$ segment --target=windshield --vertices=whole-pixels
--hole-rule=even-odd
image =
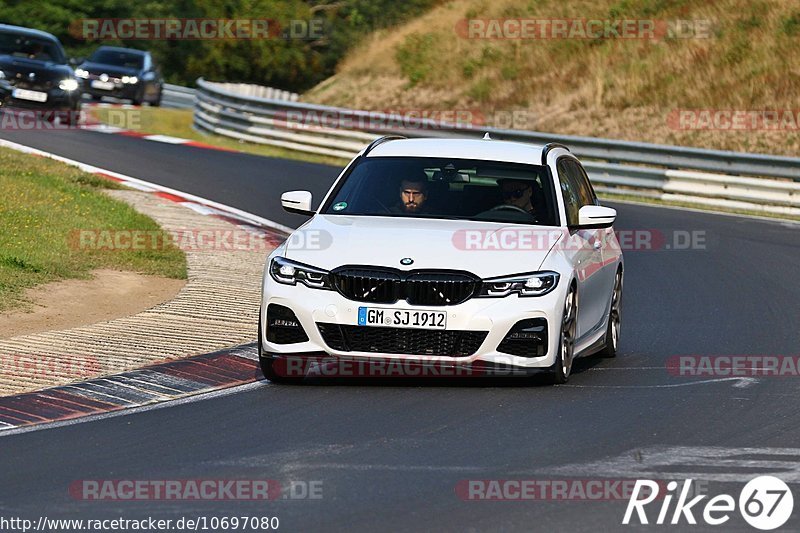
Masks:
[[[46,62],[53,62],[62,64],[66,63],[65,57],[59,45],[50,40],[36,38],[14,33],[0,33],[0,54],[4,55]]]
[[[143,64],[143,54],[111,50],[97,50],[88,60],[95,63],[111,65],[135,69],[141,69]]]
[[[358,162],[323,207],[322,213],[329,214],[440,218],[558,226],[558,219],[550,177],[546,166],[463,159],[397,157],[368,157]]]

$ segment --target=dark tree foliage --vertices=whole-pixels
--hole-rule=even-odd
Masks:
[[[60,38],[71,57],[85,57],[102,44],[146,49],[153,52],[169,82],[191,86],[198,77],[214,80],[255,83],[300,92],[304,91],[333,74],[336,65],[346,52],[367,34],[375,30],[399,24],[419,14],[444,0],[173,0],[0,0],[0,22],[45,30]],[[216,19],[268,19],[274,22],[273,28],[280,28],[279,34],[268,39],[168,40],[84,40],[79,29],[81,19],[113,19],[129,19],[211,18]],[[313,19],[319,32],[308,34],[305,30]]]

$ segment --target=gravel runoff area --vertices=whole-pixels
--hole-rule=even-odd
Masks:
[[[126,190],[108,191],[115,198],[128,202],[138,210],[156,220],[165,231],[188,236],[211,230],[217,235],[232,231],[236,238],[244,238],[247,244],[230,247],[221,242],[211,246],[183,248],[187,256],[188,281],[174,299],[132,316],[84,326],[8,338],[0,341],[0,396],[22,393],[128,370],[151,364],[219,350],[256,340],[261,276],[266,255],[282,240],[280,234],[270,231],[260,232],[221,218],[203,213],[150,193]]]

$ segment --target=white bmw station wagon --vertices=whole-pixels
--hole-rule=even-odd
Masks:
[[[269,256],[264,270],[258,341],[261,366],[266,377],[275,382],[300,382],[306,374],[288,373],[285,361],[324,357],[336,361],[389,361],[456,368],[513,369],[513,374],[546,372],[554,384],[568,381],[574,358],[598,353],[615,357],[619,341],[624,264],[620,247],[612,227],[617,211],[600,205],[582,164],[565,146],[554,144],[540,145],[482,139],[407,139],[390,135],[374,141],[348,164],[316,210],[312,210],[312,193],[305,191],[285,192],[281,199],[285,209],[311,218]]]

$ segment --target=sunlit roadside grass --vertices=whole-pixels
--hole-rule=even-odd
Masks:
[[[130,206],[103,193],[103,189],[120,187],[116,183],[92,175],[58,162],[0,148],[0,311],[26,306],[25,289],[47,282],[73,278],[87,278],[94,268],[113,268],[180,279],[186,279],[186,263],[184,253],[176,248],[125,250],[92,249],[76,245],[75,236],[79,230],[131,230],[158,231],[159,227],[154,220],[136,211]]]

